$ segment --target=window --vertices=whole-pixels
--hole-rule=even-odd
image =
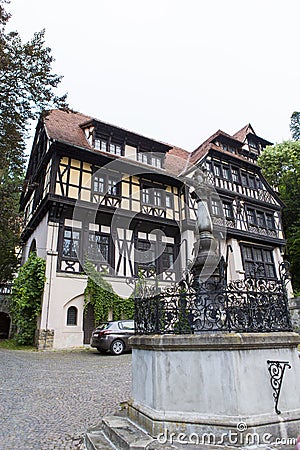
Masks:
[[[275,266],[274,264],[272,250],[259,247],[249,246],[245,245],[241,246],[244,268],[246,276],[255,276],[268,278],[268,279],[276,277]]]
[[[148,158],[147,153],[139,152],[138,155],[138,161],[139,161],[146,164],[148,163]]]
[[[249,176],[248,179],[249,180],[248,184],[250,188],[255,189],[256,185],[255,184],[255,177],[253,176]]]
[[[108,178],[108,189],[107,193],[110,195],[117,196],[118,194],[118,182],[115,180],[111,178]]]
[[[113,196],[117,196],[121,195],[120,189],[121,185],[119,181],[109,176],[101,175],[100,176],[94,175],[93,180],[93,193],[98,194],[105,195],[105,194]]]
[[[171,193],[166,193],[166,207],[169,208],[173,208],[173,197]]]
[[[272,214],[266,214],[266,225],[268,229],[275,229],[274,215]]]
[[[150,204],[150,189],[146,188],[145,187],[142,191],[142,202],[146,204]]]
[[[121,156],[121,146],[117,144],[110,143],[109,148],[109,152],[119,156]]]
[[[157,157],[151,157],[151,165],[155,167],[160,168],[162,167],[162,163],[161,158]]]
[[[214,174],[219,177],[221,176],[221,167],[220,165],[214,164]]]
[[[266,213],[263,211],[247,208],[247,219],[249,224],[255,224],[260,227],[267,228],[273,230],[275,229],[274,215],[271,213]]]
[[[265,227],[266,226],[265,217],[264,213],[260,211],[256,211],[257,225],[263,227]]]
[[[248,142],[249,146],[253,149],[254,149],[258,150],[259,148],[259,147],[258,143],[254,142],[254,141],[249,139]]]
[[[255,211],[252,209],[247,209],[247,219],[249,224],[256,224],[256,220]]]
[[[161,260],[162,270],[168,270],[173,267],[174,261],[174,245],[166,245],[166,247],[161,257]]]
[[[248,180],[247,173],[245,172],[241,172],[241,175],[242,185],[247,186],[248,184]]]
[[[224,214],[227,219],[231,219],[233,218],[233,214],[232,203],[230,202],[223,202],[223,206]]]
[[[144,187],[141,192],[141,199],[142,203],[149,205],[152,205],[156,207],[163,207],[163,189],[158,189],[150,187]]]
[[[154,190],[153,194],[154,198],[154,205],[157,206],[161,206],[162,204],[162,192],[158,190]]]
[[[224,178],[228,180],[230,179],[230,170],[228,166],[223,166],[223,178]]]
[[[94,144],[95,149],[107,152],[107,142],[105,140],[101,139],[95,139]]]
[[[107,235],[102,234],[98,233],[89,233],[89,250],[88,254],[90,258],[94,261],[102,261],[104,260],[108,262],[109,261],[110,251],[110,237]]]
[[[93,182],[93,188],[95,193],[99,193],[104,194],[105,190],[105,181],[104,176],[99,176],[101,177],[95,176],[94,175]]]
[[[78,312],[76,307],[74,306],[72,306],[68,308],[67,313],[67,326],[76,326],[77,324],[77,312]]]
[[[162,158],[157,156],[154,156],[149,153],[145,152],[138,152],[137,157],[138,161],[139,161],[143,163],[151,165],[158,168],[162,168]]]
[[[64,231],[63,245],[62,256],[64,257],[77,258],[78,252],[79,254],[80,240],[80,235],[81,235],[80,231],[76,231],[70,228],[65,228]]]
[[[232,168],[232,178],[233,182],[237,182],[238,183],[240,181],[239,176],[239,170],[236,168]]]
[[[220,201],[213,199],[212,198],[211,205],[212,214],[217,216],[221,215],[221,206]]]
[[[206,161],[206,167],[209,172],[212,172],[212,165],[211,161]]]
[[[108,142],[105,140],[101,138],[96,138],[94,142],[94,148],[102,151],[107,152],[120,156],[122,155],[122,149],[121,145],[113,143],[110,143],[108,146]]]
[[[152,246],[149,240],[142,240],[138,239],[136,245],[136,250],[140,251],[139,252],[135,257],[135,261],[137,262],[138,267],[143,267],[156,266],[156,259],[155,244],[156,243],[152,242]]]

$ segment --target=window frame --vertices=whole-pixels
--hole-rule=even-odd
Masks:
[[[118,156],[124,156],[124,147],[123,145],[108,138],[99,137],[95,137],[94,140],[94,145],[93,145],[95,149],[100,151]]]
[[[153,186],[149,184],[145,183],[146,184],[142,184],[141,189],[140,199],[141,205],[143,205],[150,206],[154,208],[165,209],[167,208],[166,203],[166,192],[164,187],[162,185],[161,187]],[[160,204],[156,203],[159,198],[160,200]],[[148,200],[145,200],[147,196]]]
[[[78,324],[78,308],[76,306],[72,305],[67,309],[67,315],[66,326],[77,326]],[[70,323],[70,314],[71,310],[73,312],[74,310],[75,314],[75,323]]]
[[[62,237],[62,242],[61,257],[63,260],[67,260],[78,261],[81,249],[82,231],[82,230],[73,228],[68,226],[64,226],[63,228]],[[66,239],[70,240],[72,248],[70,255],[65,255],[64,252],[64,245],[65,239]],[[78,252],[75,251],[75,257],[72,253],[73,253],[73,243],[74,239],[73,238],[73,233],[79,233],[79,238],[74,240],[79,243],[78,244]],[[65,235],[66,230],[67,231],[71,233],[71,237],[69,238],[65,236]]]
[[[122,181],[115,177],[109,174],[101,174],[100,176],[95,173],[92,176],[92,195],[99,195],[117,198],[121,197],[122,194],[121,189]],[[99,181],[96,181],[95,178],[99,180],[99,179],[103,179],[103,183],[101,183],[103,186],[103,191],[95,190],[95,183],[99,183],[97,184],[100,185]],[[111,188],[110,186],[110,182],[115,182],[114,186],[116,189],[116,193],[112,193],[110,192]]]
[[[245,277],[251,277],[251,269],[248,269],[252,264],[253,268],[255,263],[263,267],[263,272],[258,278],[264,278],[272,280],[277,279],[276,270],[273,252],[274,248],[266,247],[261,247],[249,244],[240,244],[242,260],[243,262],[243,266],[245,273]],[[260,252],[262,261],[256,259],[253,252]],[[272,267],[273,276],[269,276],[270,271],[270,267]],[[251,258],[248,257],[250,249],[251,254]],[[270,256],[270,259],[267,258]]]
[[[137,153],[137,161],[151,166],[159,169],[163,169],[163,158],[160,156],[156,156],[158,155],[154,152],[150,152],[138,150]]]
[[[234,219],[233,208],[233,203],[232,201],[224,200],[223,199],[222,204],[223,210],[225,218],[226,219],[230,220]],[[229,213],[230,214],[226,214],[227,210]],[[226,208],[225,206],[226,204]],[[228,209],[227,207],[228,205]]]
[[[96,231],[96,232],[89,230],[87,238],[88,246],[88,254],[91,261],[91,262],[96,263],[106,263],[110,265],[112,265],[112,247],[113,243],[112,242],[111,235],[107,233],[104,233]],[[105,245],[107,248],[107,257],[102,253],[101,249],[101,242],[100,243],[96,242],[97,237],[103,238],[107,238],[107,243],[103,244],[102,242],[102,245]],[[98,250],[94,253],[95,252],[90,253],[90,252],[93,248],[93,247],[90,243],[94,244],[94,247],[97,247],[100,245],[100,253],[103,257],[99,259],[93,257],[96,253],[98,257],[99,252]],[[91,236],[95,236],[95,241],[91,242],[90,238]]]

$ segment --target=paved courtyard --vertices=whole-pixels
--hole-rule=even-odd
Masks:
[[[101,416],[115,411],[121,401],[125,401],[130,397],[131,377],[131,354],[126,354],[116,357],[109,355],[102,355],[93,350],[44,352],[13,351],[0,349],[0,450],[15,450],[82,449],[82,436],[89,427],[95,426],[99,423]]]

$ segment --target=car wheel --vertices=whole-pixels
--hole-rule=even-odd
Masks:
[[[113,355],[120,355],[124,352],[125,348],[125,345],[123,341],[119,339],[117,339],[113,341],[111,345],[110,350]]]
[[[103,354],[107,352],[108,351],[101,348],[97,347],[98,352]]]

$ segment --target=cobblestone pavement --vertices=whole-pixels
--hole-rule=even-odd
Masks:
[[[37,352],[4,350],[0,348],[0,450],[25,450],[34,449],[39,450],[62,449],[82,450],[83,435],[88,428],[99,424],[102,416],[115,411],[121,401],[128,400],[130,396],[131,378],[131,354],[126,354],[116,357],[109,355],[101,355],[96,351],[89,349],[73,351]]]

